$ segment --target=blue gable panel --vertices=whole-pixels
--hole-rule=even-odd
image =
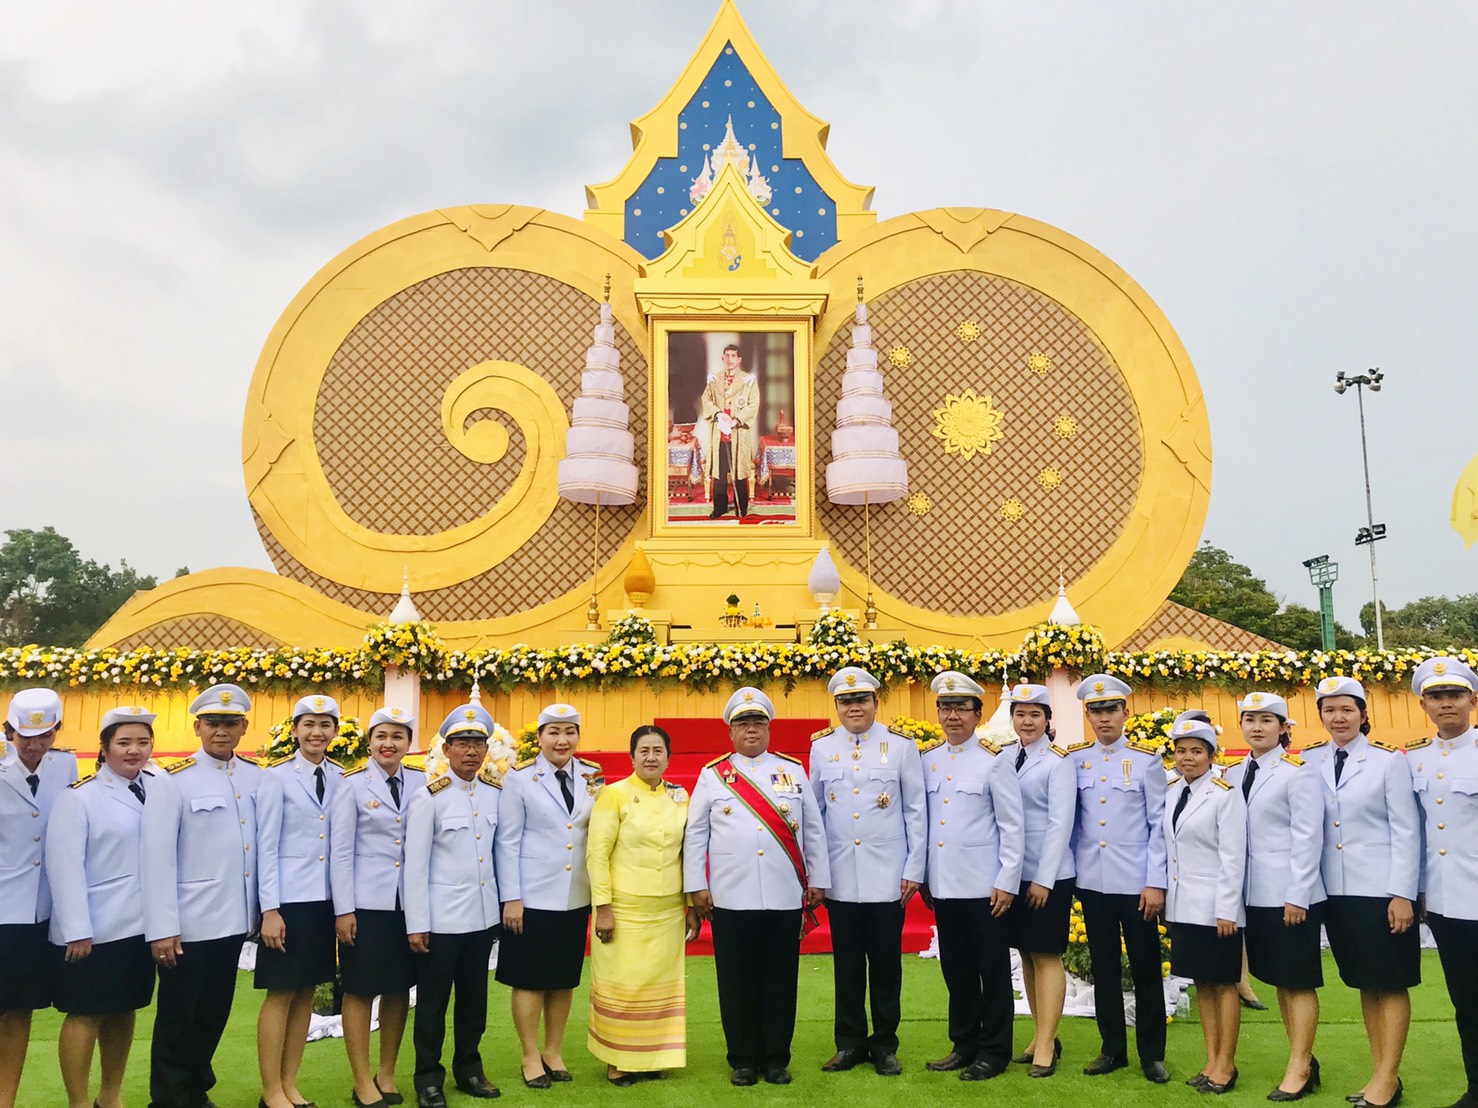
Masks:
[[[653,169],[625,205],[625,241],[645,257],[654,259],[666,249],[661,232],[679,222],[691,209],[689,190],[693,180],[701,174],[705,156],[723,141],[727,123],[732,117],[736,138],[758,162],[773,191],[769,214],[794,233],[789,249],[798,257],[812,262],[837,241],[835,206],[800,159],[783,158],[783,124],[777,111],[765,97],[731,45],[727,45],[679,117],[678,157],[658,159]]]

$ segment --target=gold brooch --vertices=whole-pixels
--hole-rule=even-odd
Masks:
[[[890,794],[886,791],[882,791],[878,796],[877,804],[880,809],[885,809],[889,807],[892,799]]]

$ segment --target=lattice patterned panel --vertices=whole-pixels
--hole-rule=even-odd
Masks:
[[[1144,650],[1157,642],[1175,638],[1188,638],[1214,649],[1234,651],[1279,651],[1287,648],[1273,641],[1213,617],[1167,600],[1150,620],[1118,648],[1125,651]]]
[[[1132,508],[1144,469],[1140,420],[1122,374],[1085,325],[1061,305],[1034,290],[983,273],[956,271],[912,282],[869,301],[869,313],[903,454],[908,463],[910,491],[928,498],[927,510],[918,515],[901,500],[872,511],[873,578],[881,590],[914,606],[957,614],[988,615],[1051,602],[1061,570],[1071,583],[1109,550]],[[854,567],[865,563],[862,509],[831,504],[825,499],[824,472],[830,457],[830,434],[850,337],[850,326],[843,327],[820,359],[815,377],[819,519],[835,546]],[[946,442],[935,436],[934,409],[968,389],[988,396],[1002,415],[1003,440],[971,458],[945,452]]]
[[[447,386],[466,369],[482,361],[499,360],[525,365],[549,382],[568,409],[579,393],[586,352],[598,314],[599,302],[558,280],[521,270],[480,268],[456,270],[421,282],[382,303],[351,332],[328,367],[315,409],[314,434],[324,471],[341,506],[357,522],[376,531],[395,534],[433,534],[483,516],[505,494],[523,462],[523,436],[512,421],[499,420],[509,433],[509,450],[501,462],[487,466],[466,458],[447,441],[440,422],[440,403]],[[568,592],[588,580],[593,509],[561,501],[535,536],[495,567],[457,586],[415,595],[420,612],[430,620],[486,619],[516,613]],[[395,598],[347,587],[311,572],[290,556],[257,519],[264,545],[278,571],[331,597],[372,613],[391,610]],[[618,323],[616,334],[636,442],[645,443],[647,366],[642,351]],[[635,506],[602,510],[602,544],[611,550],[624,540],[640,514],[645,494],[645,472]]]
[[[256,629],[233,619],[215,615],[201,615],[164,622],[116,643],[117,648],[125,651],[145,648],[162,649],[185,647],[197,649],[228,649],[241,647],[271,649],[286,645]]]

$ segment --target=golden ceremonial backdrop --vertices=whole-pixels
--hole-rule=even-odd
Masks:
[[[842,577],[837,607],[857,609],[868,591],[863,508],[828,501],[825,481],[861,286],[910,495],[867,509],[880,636],[924,644],[1015,647],[1044,616],[1062,577],[1083,620],[1100,628],[1109,644],[1251,646],[1259,641],[1165,603],[1200,537],[1210,493],[1211,445],[1205,402],[1187,353],[1151,297],[1109,259],[1066,233],[1021,215],[983,208],[947,208],[877,219],[870,189],[844,179],[826,153],[827,126],[793,99],[728,0],[666,98],[632,125],[633,156],[611,181],[590,187],[583,219],[508,203],[477,203],[414,215],[370,234],[327,263],[289,303],[267,339],[250,384],[241,442],[246,492],[274,572],[219,568],[171,581],[128,602],[90,646],[352,646],[393,607],[404,578],[449,647],[552,645],[605,633],[586,629],[588,607],[605,618],[639,605],[665,634],[716,641],[754,638],[754,628],[723,627],[729,593],[762,612],[773,640],[816,616],[807,574],[827,545]],[[589,349],[608,298],[628,415],[623,428],[602,400],[603,442],[631,433],[640,477],[634,505],[601,505],[598,548],[594,506],[559,497],[559,467],[581,398],[610,354]],[[709,518],[724,486],[701,412],[730,345],[754,379],[752,450],[730,474],[748,489],[749,518]]]

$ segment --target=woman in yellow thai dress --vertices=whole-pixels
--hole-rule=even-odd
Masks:
[[[608,1079],[619,1087],[662,1076],[662,1070],[684,1067],[686,1056],[684,943],[691,927],[682,889],[682,848],[688,803],[687,790],[662,780],[670,755],[670,737],[660,727],[640,726],[630,738],[633,775],[601,790],[590,818],[587,857],[597,941],[592,948],[588,1048],[608,1065]]]

